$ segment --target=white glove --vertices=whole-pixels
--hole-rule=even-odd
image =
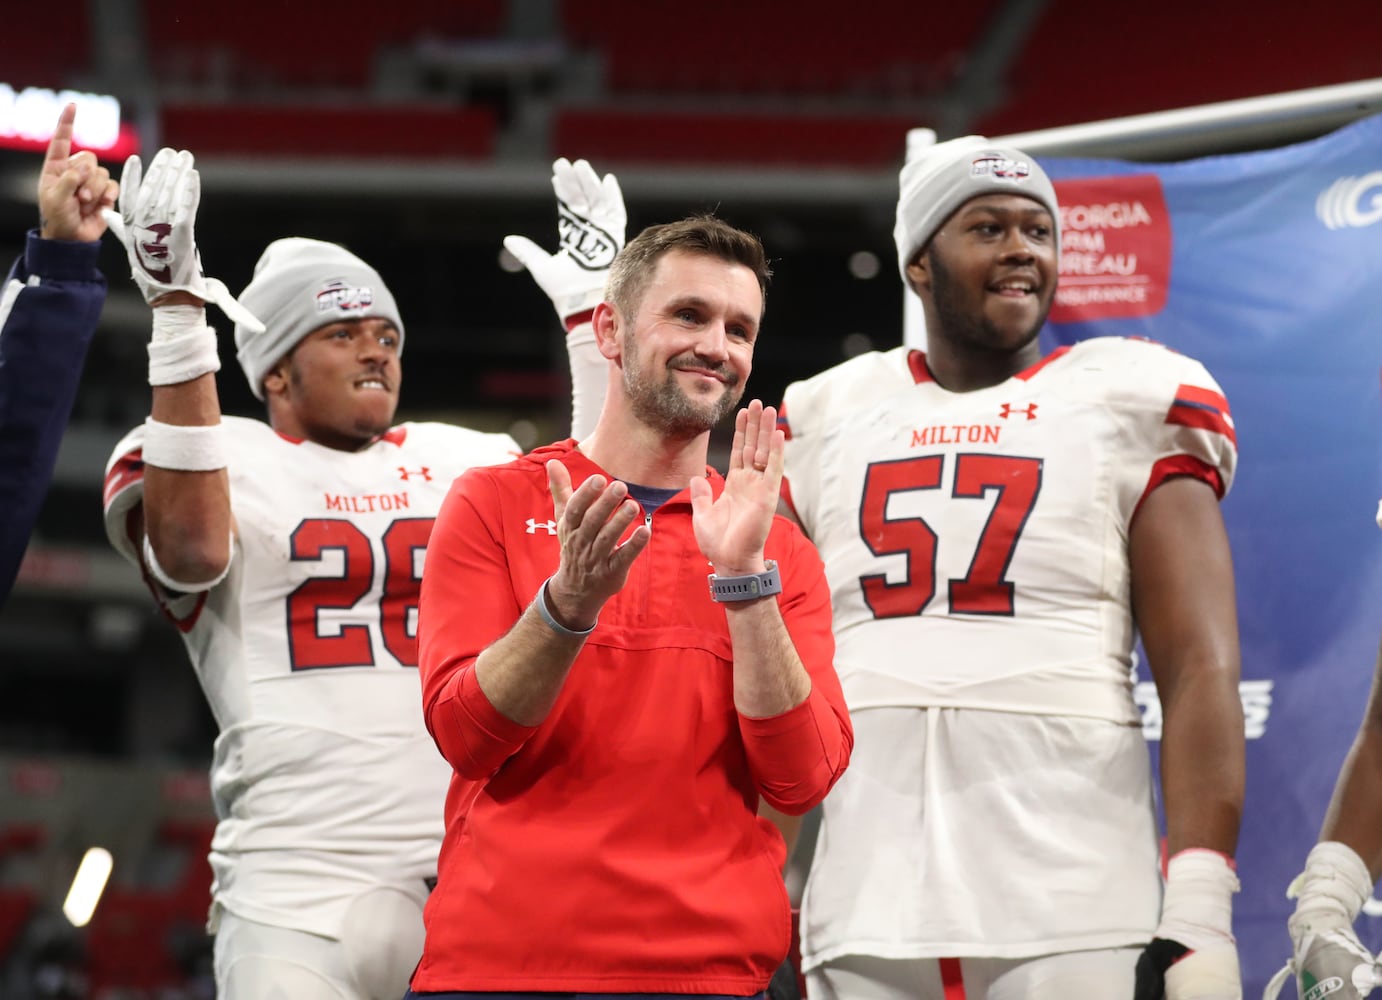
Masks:
[[[507,236],[502,243],[529,272],[552,301],[561,321],[592,309],[602,300],[608,270],[615,256],[624,247],[627,216],[621,190],[613,173],[600,177],[586,160],[569,161],[561,157],[554,162],[552,182],[558,203],[558,230],[560,249],[555,255],[548,254],[528,238],[518,235]]]
[[[107,225],[125,247],[130,261],[132,277],[148,302],[171,291],[184,291],[204,301],[215,302],[230,319],[260,333],[265,326],[236,300],[222,281],[204,276],[193,230],[200,197],[200,182],[191,152],[163,148],[156,154],[145,176],[139,155],[131,155],[126,162],[120,184],[118,211],[104,210]]]
[[[1293,945],[1293,958],[1269,981],[1263,1000],[1274,1000],[1286,980],[1295,975],[1300,998],[1346,1000],[1368,997],[1374,986],[1382,985],[1382,967],[1359,941],[1352,925],[1372,889],[1372,878],[1363,860],[1348,846],[1339,842],[1321,842],[1312,849],[1303,872],[1288,887],[1287,895],[1298,899],[1296,910],[1288,922]]]
[[[1235,940],[1231,932],[1231,897],[1240,887],[1227,857],[1209,849],[1189,849],[1176,854],[1169,862],[1161,919],[1153,940],[1139,959],[1136,971],[1135,1000],[1241,1000],[1241,981]]]

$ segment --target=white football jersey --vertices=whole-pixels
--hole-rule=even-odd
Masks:
[[[893,706],[942,706],[1098,718],[1132,725],[1139,721],[1129,681],[1134,632],[1130,608],[1129,529],[1138,503],[1155,484],[1172,475],[1194,474],[1226,492],[1237,460],[1232,420],[1221,390],[1200,363],[1151,342],[1100,337],[1054,353],[1023,373],[978,392],[948,392],[931,379],[922,354],[905,348],[866,354],[788,388],[783,405],[789,501],[823,557],[832,591],[838,669],[851,709]]]
[[[510,437],[432,423],[402,424],[362,451],[345,452],[281,436],[260,420],[225,417],[230,493],[237,538],[228,576],[205,594],[174,595],[153,586],[164,610],[180,630],[219,729],[210,782],[219,820],[212,850],[216,902],[247,919],[334,936],[349,898],[368,885],[399,884],[421,898],[435,873],[449,769],[424,728],[417,671],[416,608],[425,549],[434,519],[453,479],[470,466],[507,462],[520,452]],[[126,528],[143,488],[142,426],[122,439],[108,463],[104,504],[108,538],[143,571],[140,543]]]

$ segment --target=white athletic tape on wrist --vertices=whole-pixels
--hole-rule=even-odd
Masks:
[[[233,533],[230,537],[229,553],[225,567],[216,577],[209,581],[198,583],[189,583],[173,579],[159,564],[148,536],[144,537],[142,549],[144,562],[149,573],[164,587],[170,590],[182,593],[198,593],[209,590],[224,580],[228,574],[234,557],[234,538]]]
[[[1306,933],[1336,927],[1351,927],[1372,891],[1373,883],[1369,870],[1359,855],[1347,845],[1340,842],[1326,841],[1316,845],[1308,856],[1305,869],[1288,887],[1287,896],[1298,899],[1296,910],[1289,923],[1293,939],[1298,945]]]
[[[174,385],[220,370],[215,331],[206,324],[204,307],[179,305],[155,308],[151,341],[148,346],[149,362],[149,382],[151,386]]]
[[[1156,936],[1177,941],[1193,950],[1206,949],[1219,944],[1232,944],[1234,940],[1231,927],[1232,897],[1241,887],[1226,855],[1208,849],[1187,849],[1170,858],[1161,917]]]
[[[145,422],[145,433],[141,456],[145,463],[163,469],[179,471],[213,471],[225,468],[228,463],[222,424],[194,426],[169,425],[148,417]]]
[[[151,340],[156,343],[173,340],[190,333],[199,331],[207,326],[205,305],[174,304],[154,307]]]

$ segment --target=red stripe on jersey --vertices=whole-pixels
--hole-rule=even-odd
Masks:
[[[1221,500],[1224,495],[1224,485],[1218,470],[1198,458],[1184,454],[1178,454],[1161,459],[1154,463],[1147,484],[1134,509],[1133,518],[1151,492],[1168,479],[1185,476],[1201,480],[1211,486]]]
[[[1224,435],[1236,445],[1236,436],[1227,401],[1223,395],[1201,387],[1183,384],[1178,387],[1175,398],[1166,417],[1166,422],[1206,430]]]
[[[908,351],[907,362],[911,374],[916,384],[920,384],[936,381],[928,368],[924,352],[917,350]]]
[[[592,322],[594,309],[590,309],[572,315],[565,318],[564,323],[567,333],[571,332],[577,327],[583,324]]]
[[[956,958],[941,958],[938,963],[942,985],[944,990],[944,1000],[966,1000],[960,960]]]
[[[167,598],[168,591],[151,575],[144,560],[141,532],[141,522],[142,506],[137,505],[130,509],[126,517],[126,534],[138,556],[141,577],[153,596],[160,611],[181,633],[188,633],[195,626],[206,603],[208,592],[204,591],[197,594],[194,606],[187,615],[180,617],[172,610]]]
[[[120,457],[106,475],[103,492],[103,506],[108,509],[115,497],[133,484],[142,480],[144,473],[144,462],[142,458],[142,448],[137,448]]]
[[[785,400],[779,405],[776,420],[776,427],[783,431],[785,440],[792,440],[792,433],[789,420],[788,420],[786,403]]]
[[[1030,379],[1047,366],[1063,356],[1071,349],[1069,345],[1058,348],[1032,366],[1018,373],[1014,377],[1025,381]]]

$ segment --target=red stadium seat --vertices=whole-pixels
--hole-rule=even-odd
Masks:
[[[125,889],[111,889],[103,896],[87,929],[86,941],[88,958],[87,971],[91,985],[91,995],[97,996],[106,989],[131,989],[152,991],[180,984],[184,978],[172,958],[167,942],[176,917],[174,904],[168,896]]]
[[[772,95],[878,95],[917,96],[933,93],[950,80],[990,15],[1002,6],[994,0],[941,6],[905,0],[881,0],[868,6],[866,15],[842,23],[840,5],[834,0],[800,0],[788,7],[721,0],[704,0],[689,10],[658,0],[566,0],[561,4],[563,35],[571,45],[599,50],[606,60],[608,85],[613,92],[706,93]]]
[[[7,956],[28,922],[38,902],[38,893],[27,885],[0,885],[0,962]],[[9,824],[0,829],[0,872],[4,869],[7,862],[17,856],[37,852],[48,840],[47,831],[38,823]]]
[[[56,26],[51,12],[37,4],[20,4],[6,9],[4,24],[3,58],[0,62],[0,83],[7,84],[17,92],[31,86],[59,89],[71,86],[90,63],[91,42],[86,4],[77,4],[63,10],[60,29]],[[60,42],[54,34],[60,31]]]
[[[1350,27],[1376,22],[1377,9],[1372,0],[1339,0],[1326,13],[1306,5],[1273,8],[1268,18],[1242,8],[1203,3],[1198,0],[1163,0],[1131,22],[1110,18],[1107,4],[1091,0],[1064,0],[1048,5],[1007,74],[1008,99],[972,129],[983,134],[995,135],[1172,109],[1382,76],[1382,48],[1347,42]]]
[[[552,146],[555,155],[582,156],[604,163],[759,165],[789,165],[823,167],[877,168],[901,165],[906,129],[922,123],[908,115],[882,115],[865,117],[840,115],[798,116],[628,111],[583,108],[563,110],[555,117]]]
[[[329,105],[168,104],[162,108],[162,132],[165,145],[194,150],[199,157],[210,154],[289,157],[302,160],[348,157],[357,159],[442,158],[487,158],[493,155],[496,127],[493,111],[485,107],[416,105]]]
[[[12,952],[12,948],[18,939],[37,904],[38,898],[35,892],[26,888],[0,888],[0,964]]]
[[[470,38],[496,35],[502,28],[506,10],[504,0],[468,0],[463,4],[444,0],[412,0],[408,3],[385,5],[358,0],[338,0],[327,9],[315,4],[286,4],[265,0],[242,0],[231,14],[216,4],[194,4],[176,0],[145,0],[143,6],[152,69],[162,82],[227,83],[236,86],[363,89],[371,80],[375,56],[382,47],[403,45],[425,37]]]
[[[167,820],[161,825],[159,833],[160,840],[181,850],[184,855],[180,878],[172,889],[171,896],[174,912],[180,917],[194,922],[204,920],[209,906],[212,877],[208,856],[215,827],[214,820]]]

